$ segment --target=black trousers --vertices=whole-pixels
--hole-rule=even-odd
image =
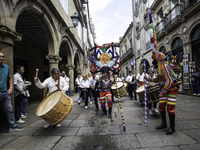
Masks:
[[[136,85],[134,84],[129,84],[129,89],[128,90],[130,98],[133,99],[133,91],[134,93],[135,100],[137,100],[136,89]]]
[[[95,105],[96,109],[99,109],[98,103],[99,91],[97,90],[98,91],[92,90],[92,93],[95,101]]]
[[[88,98],[90,93],[89,88],[85,89],[82,89],[81,94],[82,100],[86,101],[85,102],[85,106],[88,106]]]
[[[17,122],[20,118],[21,116],[21,112],[20,114],[21,110],[21,104],[23,100],[24,96],[25,95],[20,94],[16,96],[15,99],[15,119]]]

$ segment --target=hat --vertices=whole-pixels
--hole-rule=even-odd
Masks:
[[[132,73],[132,71],[129,71],[129,73]]]

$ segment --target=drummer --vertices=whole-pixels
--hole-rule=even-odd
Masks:
[[[149,78],[151,78],[156,79],[157,77],[155,73],[154,74],[154,70],[153,67],[150,67],[147,73],[149,74],[148,77]],[[156,107],[157,105],[157,101],[155,101],[153,102],[154,110],[153,111],[157,113],[159,113],[159,112]],[[153,115],[153,113],[151,109],[152,107],[152,103],[150,103],[152,102],[148,103],[149,113],[151,115]],[[157,83],[149,82],[147,81],[147,85],[149,86],[153,86]],[[154,100],[154,96],[149,95],[153,98]]]
[[[64,92],[66,92],[69,88],[69,86],[63,77],[59,76],[60,74],[60,70],[56,68],[54,68],[51,70],[51,74],[52,76],[48,78],[42,83],[41,82],[38,77],[34,77],[34,81],[36,86],[41,89],[46,88],[44,87],[48,87],[49,91],[49,95],[50,94],[55,91],[58,90],[57,84],[58,86],[59,84],[59,88]],[[47,128],[51,125],[49,124],[47,124],[43,127],[46,128]],[[60,127],[61,125],[62,124],[58,124],[57,126],[56,124],[56,127]]]

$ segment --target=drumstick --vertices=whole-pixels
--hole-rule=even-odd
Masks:
[[[36,72],[36,78],[38,75],[39,69],[37,67]]]
[[[145,125],[147,125],[147,104],[146,91],[146,61],[144,61],[144,78],[145,76],[144,81],[144,87],[145,91],[144,91],[145,105]]]

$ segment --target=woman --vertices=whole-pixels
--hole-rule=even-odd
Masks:
[[[83,79],[80,73],[78,73],[78,76],[75,81],[75,84],[77,87],[79,95],[78,104],[79,106],[82,101],[81,93],[81,89],[80,84]]]
[[[88,78],[88,76],[87,75],[83,75],[83,79],[80,84],[81,90],[82,90],[81,93],[82,99],[84,99],[85,103],[85,107],[87,110],[88,106],[88,97],[90,93],[89,88],[90,90],[90,84]]]
[[[149,74],[148,78],[152,78],[156,79],[157,77],[155,73],[154,74],[154,70],[151,66],[151,68],[149,68],[148,73]],[[154,110],[157,114],[159,112],[156,107],[157,105],[157,100],[156,102],[154,98],[155,98],[153,94],[151,93],[150,92],[151,99],[155,101],[153,103],[154,109]],[[152,107],[152,103],[150,102],[148,103],[149,113],[151,115],[153,115],[153,113],[151,109]],[[156,84],[154,83],[150,82],[146,83],[150,86],[154,86]]]
[[[124,77],[120,76],[122,75],[120,74],[117,76],[122,80],[120,81],[124,82]]]

